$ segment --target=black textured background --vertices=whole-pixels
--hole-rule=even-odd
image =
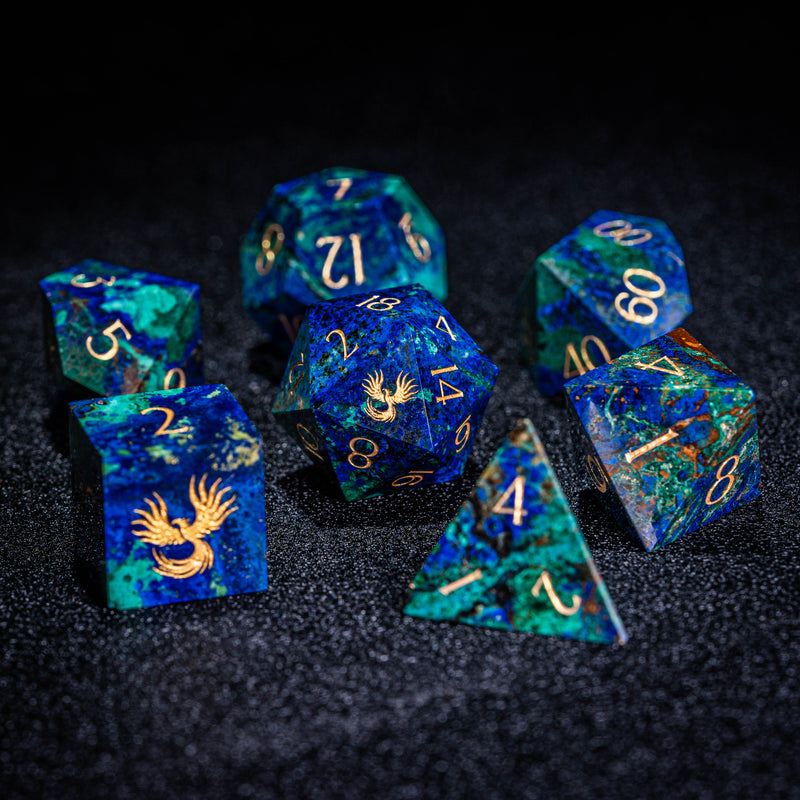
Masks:
[[[7,25],[2,107],[2,216],[0,236],[0,796],[41,798],[293,797],[668,798],[798,797],[798,628],[798,342],[800,310],[796,63],[787,20],[686,14],[661,19],[617,6],[579,15],[568,9],[524,24],[498,3],[496,9],[460,7],[458,21],[435,25],[418,6],[385,6],[362,17],[316,19],[309,9],[285,18],[274,9],[171,24],[133,7],[118,7],[119,20],[42,17],[19,29]],[[500,367],[499,380],[462,480],[352,504],[334,499],[268,412],[282,370],[241,308],[237,244],[274,183],[337,164],[403,174],[439,220],[447,237],[451,294],[446,304]],[[270,586],[266,593],[120,614],[95,606],[72,572],[69,473],[63,419],[47,405],[37,280],[87,256],[198,281],[202,288],[207,381],[227,383],[265,439]],[[517,360],[513,296],[535,256],[600,207],[664,218],[684,248],[695,308],[685,327],[757,390],[763,498],[651,555],[605,519],[572,460],[564,407],[539,397]],[[627,646],[605,646],[420,621],[403,616],[404,590],[509,427],[523,414],[533,418],[631,638]]]

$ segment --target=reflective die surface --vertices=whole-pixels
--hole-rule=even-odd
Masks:
[[[350,168],[336,167],[276,185],[239,247],[244,307],[278,347],[289,353],[307,305],[324,300],[406,284],[420,284],[442,301],[447,295],[445,240],[440,225],[402,177]]]
[[[112,608],[125,609],[257,591],[267,588],[264,479],[261,437],[228,389],[220,384],[79,401],[70,404],[70,440],[78,563],[101,600]]]
[[[71,393],[79,396],[124,394],[194,385],[203,382],[199,286],[195,284],[152,273],[94,260],[84,260],[69,268],[50,275],[40,281],[45,300],[44,319],[48,365],[61,376]]]
[[[405,614],[426,619],[455,621],[475,625],[532,632],[603,642],[625,642],[628,638],[531,421],[523,418],[514,426],[479,479],[469,499],[460,508],[411,585]]]
[[[661,220],[609,211],[598,211],[538,258],[521,285],[518,295],[521,353],[541,392],[548,395],[559,393],[566,381],[678,327],[690,313],[692,308],[682,249],[667,226]]]
[[[760,495],[760,469],[754,391],[682,328],[665,335],[569,382],[565,389],[586,468],[606,507],[647,550],[655,550]]]
[[[323,471],[340,486],[344,499],[351,500],[418,485],[449,480],[461,474],[493,388],[498,370],[462,327],[428,291],[419,286],[405,286],[377,293],[322,302],[310,307],[298,334],[272,410],[279,422]]]

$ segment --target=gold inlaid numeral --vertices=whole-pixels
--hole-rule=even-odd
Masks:
[[[738,466],[739,462],[739,457],[734,455],[722,462],[716,471],[715,475],[717,479],[706,494],[705,501],[705,505],[713,505],[718,503],[729,493],[733,486],[735,479],[734,472]],[[723,482],[727,482],[726,488],[716,498],[712,499],[718,486]]]
[[[163,389],[166,390],[173,388],[184,388],[186,385],[186,377],[185,372],[180,368],[176,367],[169,369],[165,375],[163,385]],[[170,386],[174,378],[177,378],[177,386]]]
[[[326,337],[326,342],[330,341],[331,336],[336,335],[340,337],[343,349],[344,357],[345,361],[357,351],[360,345],[356,344],[352,349],[348,351],[348,347],[346,337],[344,333],[341,329],[334,329],[329,332]]]
[[[349,276],[343,275],[337,280],[332,279],[332,271],[334,262],[344,240],[344,236],[333,235],[319,237],[316,242],[316,247],[330,246],[323,266],[322,275],[323,281],[328,288],[337,290],[346,286],[350,280]],[[365,282],[361,246],[361,239],[359,234],[351,233],[349,236],[353,257],[354,274],[355,284],[360,285]]]
[[[89,279],[84,273],[80,273],[73,278],[70,282],[71,285],[81,288],[90,288],[101,284],[107,286],[112,286],[116,280],[116,276],[111,276],[107,278],[101,277],[97,277],[93,279]]]
[[[401,303],[401,299],[388,297],[382,298],[376,294],[357,304],[356,307],[366,306],[368,309],[376,311],[388,311]]]
[[[596,488],[602,493],[606,492],[608,488],[608,480],[604,471],[597,457],[593,455],[587,455],[586,459],[587,463],[587,469],[591,479]]]
[[[257,273],[263,276],[267,275],[273,267],[277,256],[282,248],[285,237],[285,235],[281,225],[277,223],[271,223],[265,228],[261,242],[261,249],[256,259],[255,266]]]
[[[403,230],[406,241],[417,260],[423,263],[427,263],[431,257],[431,250],[429,242],[423,235],[418,232],[412,232],[413,222],[411,212],[406,212],[401,219],[398,226]]]
[[[103,353],[98,353],[93,347],[92,342],[93,336],[88,336],[85,343],[88,351],[93,357],[99,360],[109,360],[113,358],[119,350],[120,345],[119,340],[114,334],[114,330],[121,330],[126,339],[130,340],[132,335],[125,327],[121,320],[117,319],[115,322],[103,329],[101,334],[112,341],[112,345],[110,349]]]
[[[583,337],[580,344],[580,356],[572,341],[568,343],[565,354],[563,377],[567,379],[584,374],[589,371],[597,366],[589,355],[588,344],[593,343],[606,363],[611,360],[610,354],[604,343],[596,336],[592,335],[588,335]],[[575,365],[575,369],[571,369],[570,365],[571,361]]]
[[[353,182],[351,178],[333,178],[335,179],[330,179],[326,182],[328,186],[338,186],[337,190],[333,197],[334,200],[338,200],[342,199],[352,185]]]
[[[614,304],[617,311],[624,319],[637,324],[648,325],[653,324],[659,313],[657,305],[652,301],[664,295],[666,290],[665,282],[657,275],[649,270],[638,268],[628,268],[623,275],[623,282],[630,292],[622,291],[615,297]],[[647,290],[636,286],[630,279],[635,276],[639,276],[654,281],[657,285],[656,290]],[[648,314],[641,314],[635,310],[637,306],[642,306],[648,310]],[[627,308],[622,305],[628,299]]]
[[[481,569],[477,569],[460,578],[438,589],[439,593],[445,596],[473,582],[482,578],[483,574]]]
[[[299,422],[296,426],[297,433],[303,444],[304,449],[310,454],[320,460],[325,461],[320,451],[320,444],[315,434]]]
[[[571,605],[567,606],[563,603],[554,589],[550,575],[548,571],[544,569],[531,590],[533,596],[538,598],[540,593],[541,588],[544,588],[547,596],[552,605],[557,612],[564,616],[570,616],[576,613],[580,608],[582,602],[580,596],[573,594],[571,598]]]
[[[669,356],[663,356],[650,363],[639,361],[635,362],[636,367],[646,370],[653,370],[682,377],[684,373],[683,369],[676,364]],[[659,366],[658,365],[661,361],[665,361],[670,365],[669,367]]]
[[[191,430],[191,427],[186,425],[176,428],[169,428],[175,416],[173,409],[163,407],[149,407],[139,412],[143,415],[157,411],[165,414],[165,419],[154,435],[159,436],[169,434],[185,433]]]
[[[454,342],[458,339],[453,333],[446,319],[443,315],[439,315],[435,328],[442,331],[447,333]],[[444,325],[444,327],[440,326]]]
[[[301,352],[299,361],[294,363],[291,367],[287,376],[288,388],[288,392],[289,396],[293,396],[298,385],[305,373],[304,353]],[[295,369],[301,368],[300,373],[294,378]]]
[[[508,514],[512,515],[512,521],[514,525],[521,525],[523,517],[529,513],[524,507],[524,497],[525,477],[519,474],[510,484],[499,499],[492,508],[492,513],[504,514]],[[508,507],[505,504],[513,493],[514,496],[513,507]]]
[[[434,474],[432,470],[411,470],[409,473],[394,479],[391,484],[394,487],[411,486],[416,485],[424,480],[424,475]]]
[[[464,396],[461,390],[440,378],[438,378],[440,395],[436,397],[436,403],[440,402],[444,404],[449,400],[458,399]],[[455,371],[459,371],[457,366],[453,365],[448,367],[431,370],[431,376],[438,376],[438,375]],[[452,390],[450,394],[445,394],[445,388]]]
[[[627,451],[624,456],[626,461],[630,463],[641,456],[670,441],[678,436],[678,432],[669,428],[666,432],[656,437],[649,442],[637,448]]]
[[[457,453],[464,449],[470,437],[471,429],[470,421],[472,416],[470,414],[461,424],[455,433],[454,443],[457,445],[456,451]]]
[[[364,437],[353,437],[349,443],[350,454],[348,457],[348,463],[356,469],[366,469],[372,466],[374,457],[380,452],[379,446],[371,439]],[[356,448],[356,442],[366,442],[370,444],[371,448],[369,452],[362,452]],[[356,459],[363,459],[363,463],[356,463]]]
[[[652,238],[652,233],[645,229],[633,228],[630,222],[622,219],[618,219],[605,222],[598,225],[593,229],[593,233],[598,236],[606,238],[613,238],[616,244],[628,247],[643,243]]]

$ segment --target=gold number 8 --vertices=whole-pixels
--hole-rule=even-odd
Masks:
[[[272,223],[267,226],[262,237],[261,246],[261,250],[258,255],[255,264],[255,268],[258,273],[263,276],[267,275],[270,271],[283,244],[285,237],[282,227],[276,223]]]
[[[713,505],[719,503],[729,492],[733,486],[735,478],[734,473],[739,463],[739,456],[731,456],[721,463],[716,472],[716,480],[707,493],[705,500],[705,505]],[[717,488],[723,481],[728,481],[726,488],[716,499],[711,499]],[[729,463],[730,467],[726,468]]]
[[[349,443],[349,448],[351,452],[348,458],[348,463],[356,469],[366,469],[372,466],[374,457],[380,452],[378,445],[370,439],[363,437],[353,437]],[[372,445],[372,449],[366,453],[358,451],[355,446],[358,441],[364,441]],[[356,463],[356,458],[360,458],[364,460],[364,464]]]

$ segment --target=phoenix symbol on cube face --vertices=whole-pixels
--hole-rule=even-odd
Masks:
[[[204,484],[208,474],[204,474],[195,488],[195,476],[190,477],[189,498],[195,510],[195,519],[191,524],[185,518],[178,518],[169,523],[167,505],[157,492],[152,493],[157,503],[149,498],[144,498],[150,510],[134,509],[139,516],[133,520],[131,532],[145,542],[154,545],[152,553],[157,565],[152,569],[161,575],[178,579],[189,578],[213,565],[214,555],[212,548],[203,538],[214,531],[218,530],[229,515],[238,510],[238,506],[231,507],[237,498],[235,494],[223,501],[223,497],[232,487],[218,488],[221,482],[219,477],[207,490]],[[180,559],[169,558],[158,550],[162,547],[187,543],[191,543],[194,549],[188,557]]]
[[[395,391],[391,394],[388,389],[383,388],[384,377],[382,371],[377,371],[373,374],[369,374],[361,386],[369,397],[365,410],[370,417],[380,422],[388,422],[394,420],[396,413],[396,406],[407,402],[415,396],[419,390],[410,375],[400,372],[397,378]],[[372,404],[372,399],[387,404],[387,408],[383,410],[376,409]]]

